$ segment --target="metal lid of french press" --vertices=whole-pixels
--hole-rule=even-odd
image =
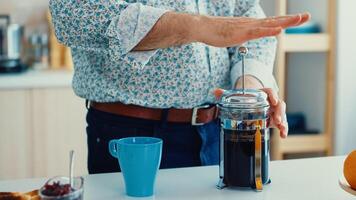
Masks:
[[[226,108],[248,109],[252,109],[269,107],[269,104],[267,98],[267,94],[264,92],[260,90],[252,89],[245,89],[244,91],[240,89],[235,89],[237,90],[231,90],[225,91],[220,100],[218,103],[219,107]]]

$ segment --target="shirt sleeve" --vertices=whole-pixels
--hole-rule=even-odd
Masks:
[[[50,8],[52,17],[52,21],[54,25],[57,38],[60,42],[72,48],[76,48],[91,51],[97,51],[110,54],[110,58],[114,61],[119,60],[123,60],[133,67],[142,67],[146,65],[150,58],[154,55],[157,50],[136,52],[132,50],[148,33],[160,18],[167,10],[144,5],[140,3],[129,3],[119,0],[50,0]]]
[[[264,87],[271,88],[278,92],[278,87],[276,83],[275,79],[273,75],[273,70],[275,55],[276,51],[277,41],[275,37],[269,37],[247,42],[243,45],[249,49],[249,53],[245,57],[245,74],[250,75],[255,77],[262,83]],[[266,17],[260,5],[258,0],[244,0],[242,1],[237,1],[236,5],[235,16],[241,16],[248,17],[261,18]],[[234,87],[238,79],[242,76],[241,67],[242,67],[241,58],[239,55],[238,50],[240,46],[229,48],[231,64],[231,79],[232,87]]]

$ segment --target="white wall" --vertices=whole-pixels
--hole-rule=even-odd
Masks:
[[[276,7],[275,0],[260,0],[261,5],[263,8],[267,16],[271,16],[275,15],[275,9]]]
[[[287,64],[288,62],[287,71],[288,71],[287,82],[288,93],[287,94],[288,112],[301,112],[305,114],[307,123],[307,128],[309,129],[323,131],[324,127],[325,97],[325,80],[326,58],[327,58],[325,53],[293,53],[287,55]],[[310,12],[312,16],[312,21],[318,23],[324,32],[327,28],[327,0],[319,0],[315,1],[305,0],[299,0],[297,1],[288,1],[289,5],[288,9],[288,13]],[[300,44],[304,46],[309,44]]]
[[[356,4],[356,0],[343,0],[338,2],[338,21],[337,19],[338,26],[337,35],[338,33],[337,42],[337,73],[336,77],[337,82],[336,89],[336,96],[337,94],[336,103],[336,149],[335,147],[336,154],[345,154],[356,148],[356,130],[352,127],[355,126],[356,120],[356,62],[356,11],[355,13]]]
[[[325,87],[326,89],[325,80],[326,58],[325,53],[294,53],[287,56],[288,63],[287,84],[288,91],[287,92],[287,96],[288,112],[294,113],[298,112],[305,113],[307,125],[308,130],[313,130],[323,132],[324,130],[325,95]]]

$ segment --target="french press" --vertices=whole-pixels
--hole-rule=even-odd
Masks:
[[[224,91],[218,103],[219,113],[219,117],[221,125],[220,138],[220,156],[219,171],[220,179],[217,185],[218,190],[227,187],[251,187],[261,192],[264,184],[269,183],[270,141],[268,125],[269,121],[268,114],[269,108],[269,104],[267,100],[267,96],[263,91],[251,89],[245,89],[244,78],[244,57],[247,53],[247,48],[241,47],[239,51],[242,58],[242,89]]]

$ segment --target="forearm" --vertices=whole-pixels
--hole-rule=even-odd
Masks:
[[[246,75],[245,78],[245,85],[246,89],[259,89],[264,88],[264,86],[260,80],[255,77],[250,75]],[[242,82],[243,80],[241,76],[240,78],[238,78],[235,84],[235,88],[242,88]]]
[[[160,18],[151,30],[146,36],[133,50],[136,51],[141,51],[157,49],[161,48],[165,48],[173,46],[177,46],[194,42],[197,42],[198,38],[196,38],[194,33],[195,29],[192,27],[197,27],[201,24],[202,16],[183,13],[171,12],[167,12]]]

